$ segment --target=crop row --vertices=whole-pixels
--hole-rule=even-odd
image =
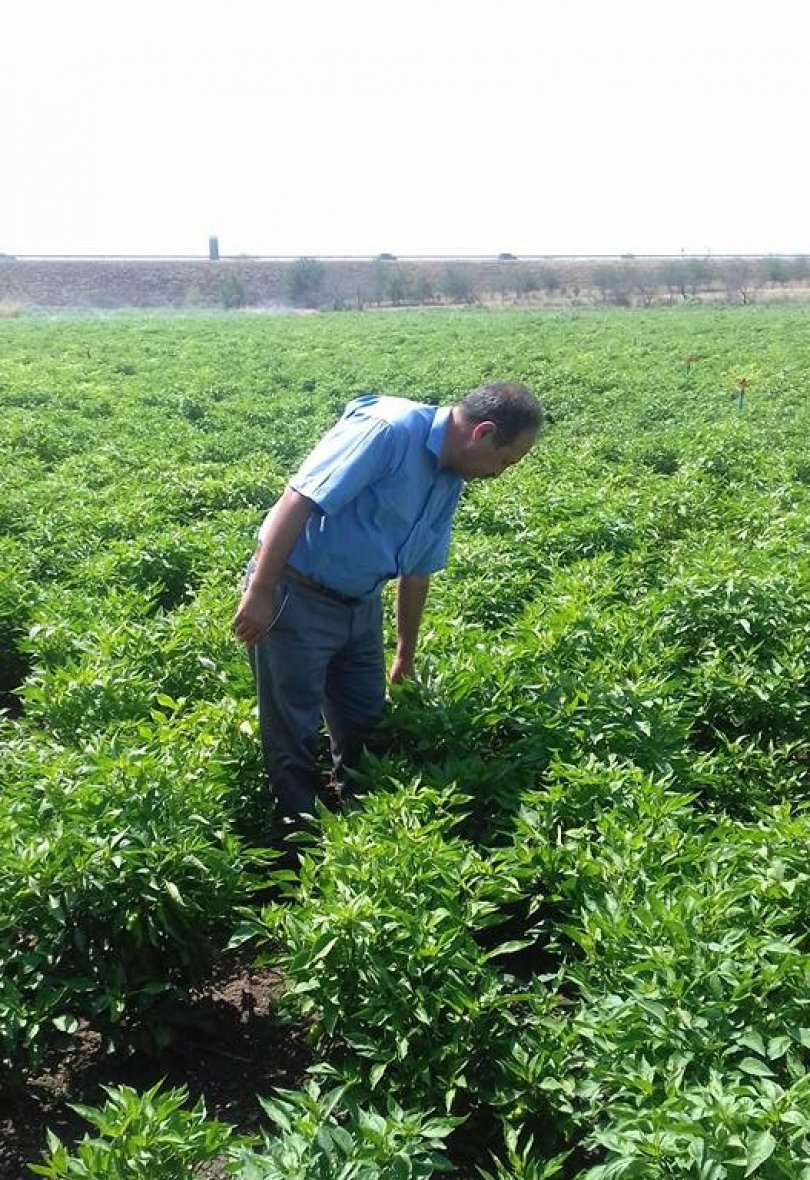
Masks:
[[[368,1126],[387,1118],[373,1175],[430,1175],[442,1141],[461,1170],[465,1135],[477,1161],[508,1177],[806,1176],[810,1156],[808,903],[810,640],[808,321],[802,312],[685,310],[641,315],[433,313],[373,317],[24,320],[0,324],[0,449],[5,475],[0,593],[0,691],[9,710],[3,722],[0,1044],[7,1085],[20,1085],[88,1023],[114,1043],[171,1035],[158,1016],[230,942],[248,941],[290,980],[281,1006],[310,1028],[316,1085],[277,1120],[286,1151],[309,1119],[292,1174],[339,1175],[341,1166],[372,1167]],[[460,509],[451,567],[435,581],[424,631],[419,681],[395,692],[381,748],[362,769],[369,792],[356,814],[325,818],[296,878],[275,877],[276,901],[259,907],[251,900],[268,875],[267,816],[248,667],[227,627],[255,526],[292,467],[353,394],[366,387],[444,401],[496,375],[523,379],[543,396],[551,421],[536,453],[501,481],[469,488]],[[278,1174],[253,1144],[245,1176]],[[52,1144],[52,1175],[82,1174]],[[164,1121],[193,1118],[168,1104]]]

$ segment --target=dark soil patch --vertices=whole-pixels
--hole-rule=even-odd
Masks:
[[[0,710],[6,711],[12,718],[19,717],[23,711],[23,703],[21,695],[23,683],[31,671],[32,663],[31,658],[26,654],[20,653],[13,647],[0,652]]]
[[[284,984],[277,970],[254,967],[247,958],[225,958],[177,1011],[172,1045],[159,1053],[104,1055],[99,1035],[89,1030],[77,1037],[74,1049],[31,1083],[23,1095],[0,1098],[0,1177],[4,1180],[32,1180],[26,1164],[40,1162],[46,1146],[46,1129],[51,1129],[69,1147],[94,1130],[70,1108],[70,1103],[100,1106],[106,1097],[101,1087],[127,1085],[143,1091],[164,1078],[167,1087],[188,1086],[190,1103],[202,1096],[209,1116],[235,1126],[242,1133],[254,1133],[267,1124],[256,1097],[269,1095],[276,1087],[299,1089],[309,1058],[301,1027],[285,1027],[272,1012]]]

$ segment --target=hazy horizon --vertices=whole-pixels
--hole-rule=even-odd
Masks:
[[[501,256],[492,254],[412,254],[408,255],[336,254],[230,254],[220,248],[217,261],[236,262],[265,261],[294,262],[302,258],[312,258],[327,262],[352,262],[397,261],[407,263],[457,261],[461,262],[514,261],[537,262],[558,260],[559,262],[672,260],[676,259],[709,261],[716,260],[781,258],[790,259],[807,257],[810,251],[734,253],[675,253],[637,254],[632,252],[591,254],[529,254]],[[105,254],[75,253],[47,254],[13,254],[0,252],[0,260],[38,261],[80,260],[137,261],[209,261],[209,252],[202,251],[197,253],[175,254]]]

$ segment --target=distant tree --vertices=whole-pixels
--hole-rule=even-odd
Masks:
[[[413,284],[413,297],[416,302],[422,304],[432,302],[436,297],[436,290],[434,284],[427,274],[421,272],[417,272]]]
[[[615,267],[614,280],[611,292],[612,301],[618,306],[632,306],[633,301],[632,295],[636,281],[636,270],[634,264],[627,263]]]
[[[440,283],[441,293],[452,302],[459,303],[469,303],[475,301],[475,294],[472,281],[468,272],[458,267],[446,267]]]
[[[318,307],[325,274],[325,268],[319,260],[309,257],[300,257],[293,265],[288,274],[286,288],[288,297],[293,306],[304,307]]]
[[[374,304],[379,305],[387,299],[387,272],[388,268],[384,261],[378,256],[374,261],[370,289],[370,301]]]
[[[806,255],[799,255],[794,258],[791,263],[790,272],[791,278],[796,281],[802,282],[806,280],[810,277],[810,258]]]
[[[224,308],[229,310],[243,307],[246,301],[246,296],[244,288],[238,277],[232,273],[228,273],[222,279],[220,285],[220,299]]]
[[[686,262],[682,259],[668,259],[662,265],[659,271],[659,278],[662,285],[666,286],[671,296],[678,293],[684,301],[688,295],[686,289],[689,277]]]
[[[635,290],[643,307],[648,307],[653,304],[658,290],[658,279],[657,272],[651,268],[642,265],[637,268],[635,275]]]
[[[790,268],[786,260],[780,257],[772,256],[763,260],[762,265],[762,278],[764,282],[769,283],[773,286],[781,286],[788,282],[790,277]]]
[[[319,305],[331,307],[334,311],[341,311],[347,309],[349,296],[348,298],[344,285],[338,279],[327,286],[322,287],[319,300]]]
[[[749,260],[742,258],[732,258],[723,263],[722,276],[728,300],[733,302],[739,298],[745,306],[752,301],[755,275],[754,269]]]
[[[514,278],[514,286],[515,292],[518,297],[522,297],[530,294],[538,290],[540,286],[540,282],[539,275],[532,269],[522,265],[516,272]]]
[[[656,287],[665,286],[671,298],[676,295],[685,301],[689,295],[695,297],[700,290],[706,290],[710,288],[713,275],[713,267],[709,259],[693,257],[667,259],[652,272]]]
[[[561,289],[562,285],[562,279],[557,270],[552,267],[547,266],[541,268],[538,274],[539,285],[547,294],[552,295]]]
[[[398,305],[409,301],[413,296],[413,277],[410,271],[396,262],[393,256],[378,256],[373,263],[371,290],[371,301],[377,304],[390,303]]]
[[[707,288],[710,283],[712,275],[712,268],[709,259],[692,257],[682,260],[684,282],[688,285],[691,295],[695,296],[699,291]]]
[[[410,296],[411,286],[408,275],[400,265],[386,268],[386,272],[383,277],[384,281],[384,298],[396,305],[407,302]]]
[[[618,306],[630,306],[632,302],[631,294],[635,280],[634,269],[630,266],[607,265],[596,268],[594,275],[594,283],[606,302],[610,302]]]
[[[592,277],[593,286],[599,291],[603,299],[607,300],[611,286],[613,268],[606,266],[599,266],[594,269]]]
[[[490,283],[493,293],[498,294],[503,302],[507,297],[514,293],[515,286],[516,268],[510,265],[499,265],[494,270],[493,276]]]

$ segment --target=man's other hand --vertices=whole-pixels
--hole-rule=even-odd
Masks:
[[[389,679],[391,683],[400,683],[405,680],[411,680],[415,678],[415,671],[413,659],[407,659],[397,656],[393,661],[389,675]]]
[[[274,614],[274,594],[265,590],[259,592],[251,585],[243,595],[232,623],[233,632],[240,641],[251,646],[259,642],[270,625]]]

